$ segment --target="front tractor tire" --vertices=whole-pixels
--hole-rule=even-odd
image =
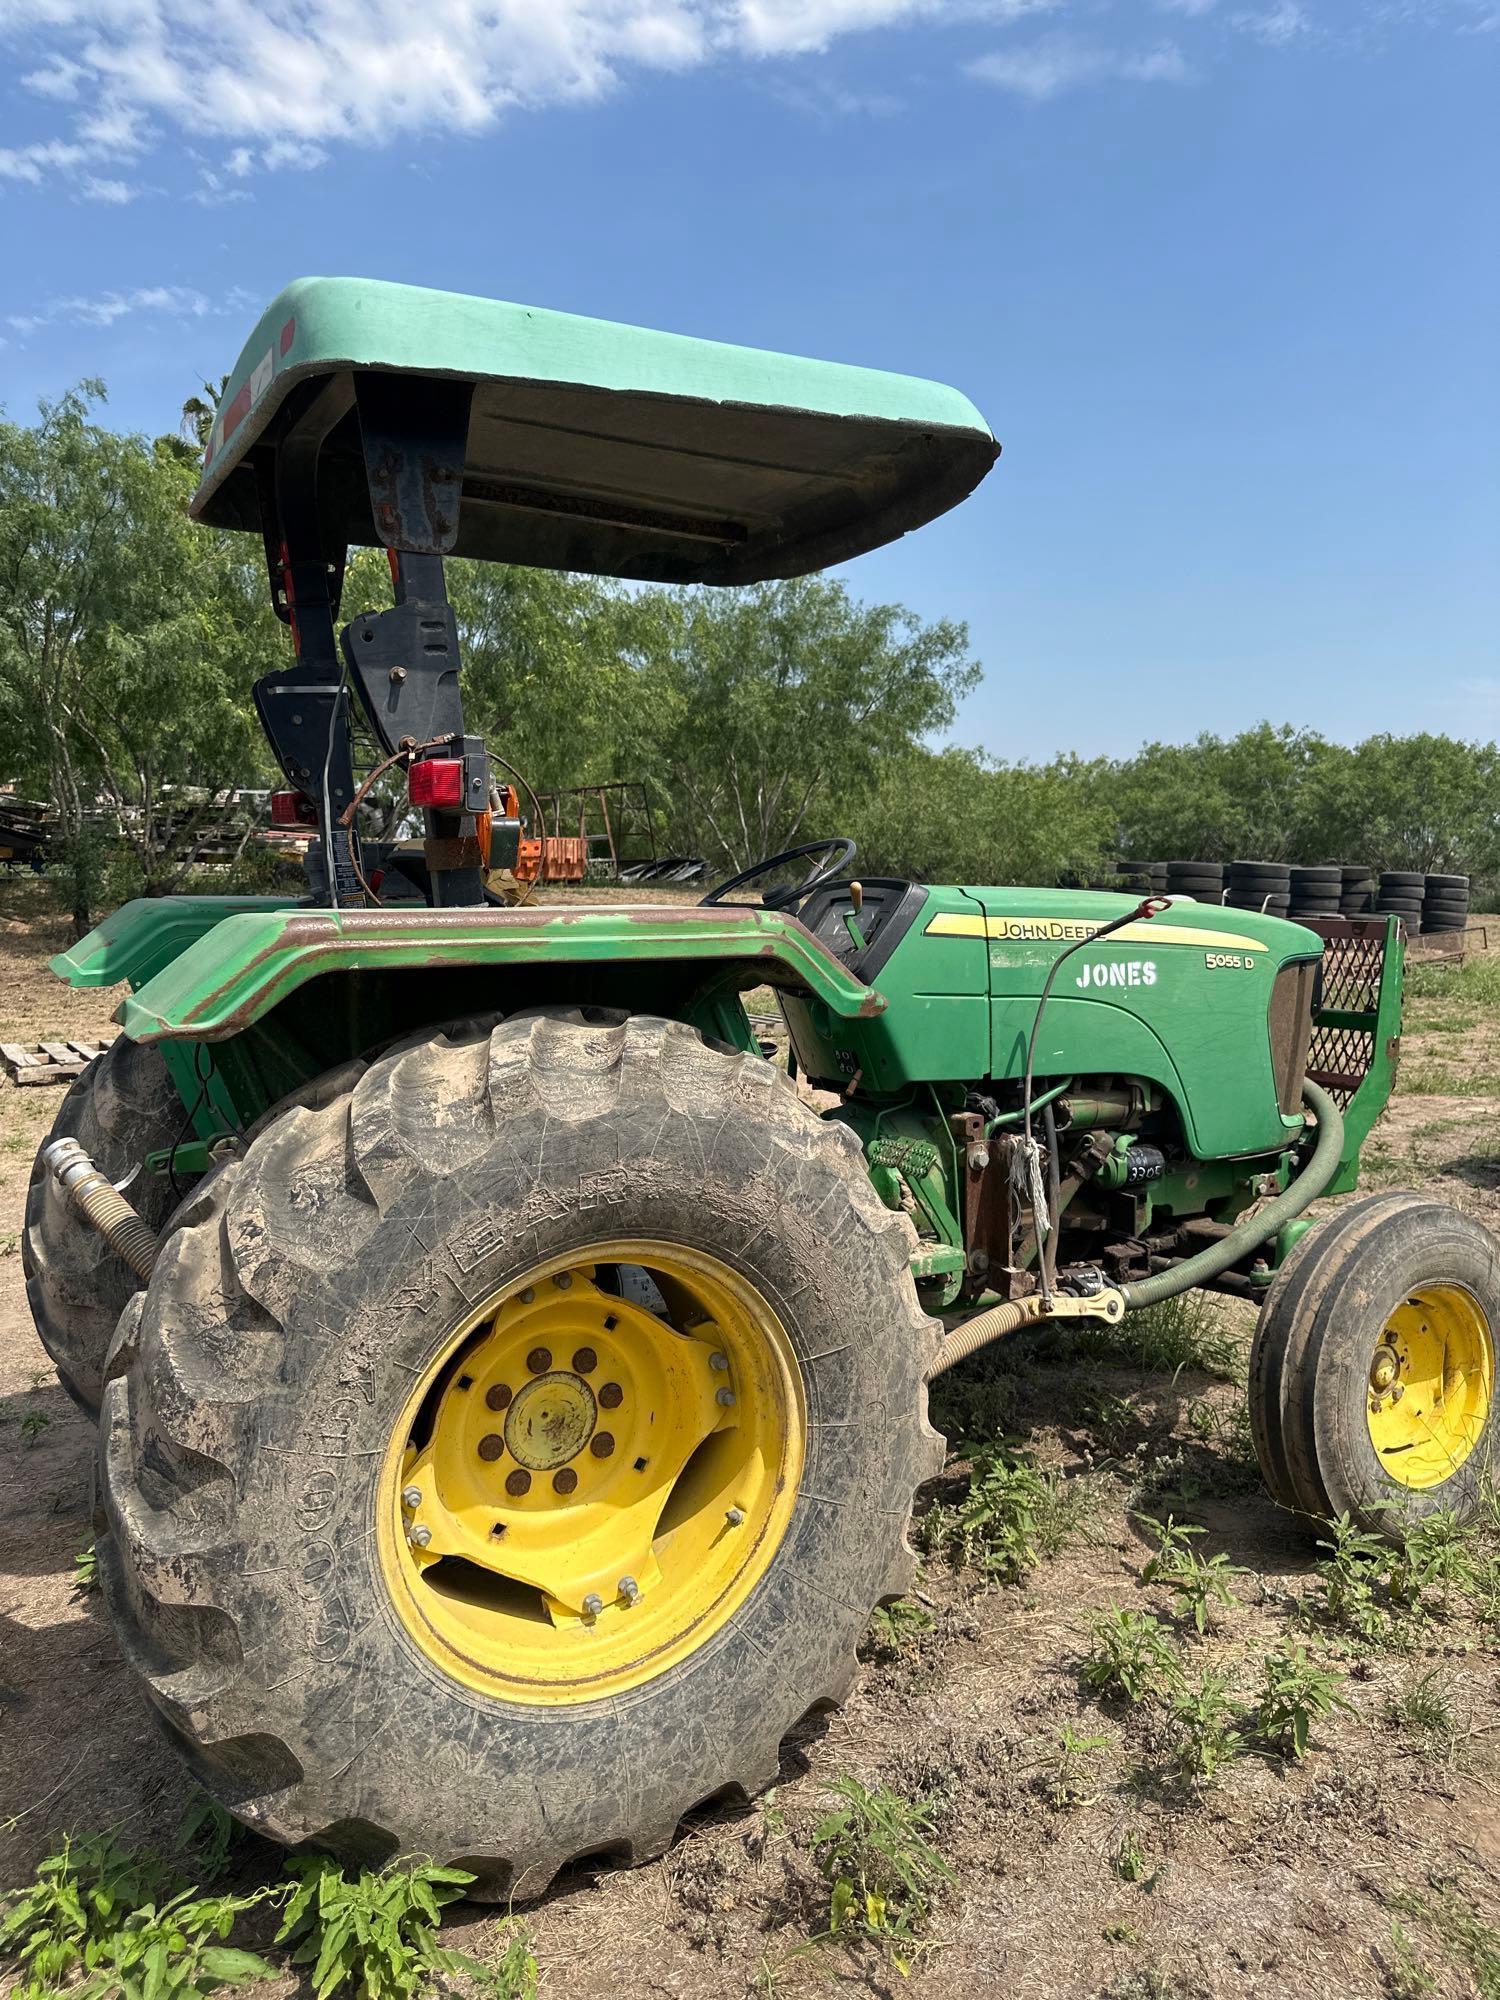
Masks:
[[[1257,1452],[1268,1487],[1279,1504],[1318,1522],[1348,1515],[1357,1526],[1398,1542],[1413,1524],[1441,1510],[1465,1519],[1478,1506],[1500,1437],[1496,1414],[1496,1365],[1500,1326],[1500,1243],[1485,1227],[1448,1205],[1405,1192],[1369,1196],[1340,1210],[1301,1239],[1277,1277],[1262,1309],[1250,1365],[1250,1411]]]
[[[753,1795],[777,1777],[781,1739],[808,1711],[843,1696],[872,1607],[910,1585],[906,1528],[915,1488],[940,1468],[942,1443],[926,1423],[923,1375],[938,1342],[909,1278],[910,1226],[875,1197],[852,1134],[819,1118],[763,1060],[713,1049],[683,1023],[597,1011],[548,1012],[450,1029],[387,1054],[326,1104],[286,1109],[185,1203],[111,1354],[103,1411],[101,1576],[126,1656],[201,1783],[259,1832],[363,1860],[421,1854],[469,1867],[486,1897],[538,1895],[570,1860],[604,1855],[638,1863],[664,1850],[684,1813],[726,1791]]]
[[[140,1283],[134,1272],[76,1211],[44,1162],[45,1146],[62,1137],[73,1137],[111,1182],[126,1183],[127,1198],[153,1229],[160,1231],[175,1203],[169,1181],[144,1169],[146,1154],[169,1147],[183,1130],[183,1105],[159,1052],[119,1036],[72,1083],[34,1163],[27,1196],[22,1252],[28,1299],[39,1336],[69,1394],[91,1418],[99,1413],[105,1357],[121,1311]]]

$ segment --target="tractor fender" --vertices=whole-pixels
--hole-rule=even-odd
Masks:
[[[858,978],[794,917],[760,908],[641,906],[356,910],[259,906],[219,915],[163,963],[150,943],[151,926],[180,935],[211,912],[173,912],[171,898],[118,911],[110,939],[96,931],[53,965],[62,976],[82,985],[127,977],[136,985],[115,1014],[127,1036],[143,1044],[180,1038],[211,1043],[231,1039],[251,1027],[307,983],[331,973],[443,972],[458,968],[585,967],[640,967],[647,961],[687,991],[718,977],[744,974],[736,983],[793,987],[810,992],[839,1017],[868,1019],[885,1011],[885,998]]]

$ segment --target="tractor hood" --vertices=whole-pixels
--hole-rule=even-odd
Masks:
[[[337,544],[379,545],[651,581],[741,584],[805,574],[887,543],[959,503],[987,472],[1000,450],[979,412],[960,392],[923,380],[394,283],[327,277],[294,282],[267,307],[229,378],[207,448],[192,515],[215,527],[261,530],[261,491],[278,447],[323,387],[348,406],[317,447],[318,504],[326,538]],[[412,472],[393,473],[396,434],[416,442]]]

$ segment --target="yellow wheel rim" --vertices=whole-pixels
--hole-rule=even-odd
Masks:
[[[1453,1475],[1464,1463],[1486,1430],[1495,1384],[1495,1339],[1487,1317],[1477,1299],[1461,1285],[1429,1286],[1407,1298],[1389,1318],[1371,1358],[1367,1396],[1369,1434],[1380,1464],[1393,1480],[1414,1490],[1434,1487]]]
[[[619,1693],[651,1680],[703,1644],[732,1617],[770,1565],[790,1520],[802,1469],[807,1418],[801,1376],[785,1328],[747,1280],[710,1254],[655,1242],[614,1241],[591,1247],[587,1262],[552,1259],[493,1297],[465,1322],[406,1401],[379,1480],[377,1535],[382,1573],[401,1623],[426,1656],[467,1687],[534,1704],[572,1704]],[[626,1297],[609,1287],[623,1268]]]

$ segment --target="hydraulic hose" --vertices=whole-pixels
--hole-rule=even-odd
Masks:
[[[1320,1086],[1304,1079],[1302,1096],[1318,1118],[1317,1136],[1312,1156],[1303,1170],[1282,1193],[1203,1251],[1146,1279],[1120,1287],[1128,1309],[1135,1310],[1158,1303],[1219,1276],[1250,1251],[1266,1241],[1300,1213],[1327,1188],[1339,1166],[1343,1154],[1344,1130],[1341,1114],[1331,1098]]]
[[[47,1167],[82,1217],[108,1241],[111,1247],[144,1284],[150,1278],[158,1252],[158,1235],[97,1167],[75,1139],[63,1137],[44,1148],[43,1155]]]
[[[1302,1096],[1319,1120],[1313,1153],[1303,1170],[1280,1195],[1205,1250],[1147,1279],[1119,1287],[1127,1310],[1138,1310],[1210,1281],[1275,1234],[1320,1195],[1332,1180],[1342,1158],[1344,1135],[1342,1116],[1330,1096],[1317,1085],[1304,1079]],[[1001,1303],[969,1319],[947,1335],[925,1376],[929,1382],[992,1341],[1046,1318],[1034,1296],[1024,1300]]]

